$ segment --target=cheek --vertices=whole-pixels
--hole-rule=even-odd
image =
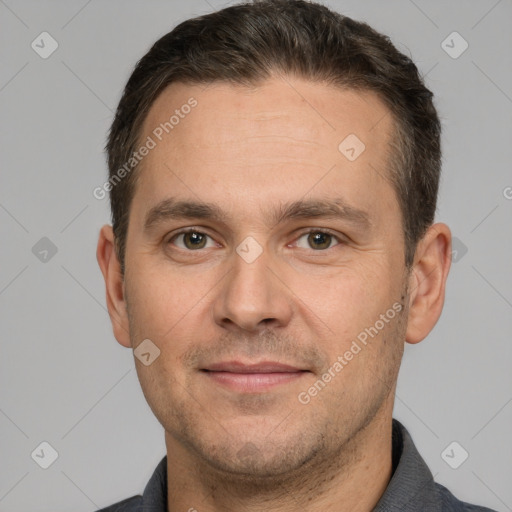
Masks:
[[[206,275],[196,277],[184,276],[176,271],[170,272],[169,269],[155,267],[144,270],[144,266],[139,263],[137,271],[127,276],[126,294],[130,305],[130,316],[132,329],[140,336],[151,338],[165,342],[167,338],[174,337],[176,332],[181,330],[182,324],[186,323],[192,331],[197,322],[191,322],[191,318],[196,317],[200,312],[204,312],[205,299],[208,295],[208,290],[212,288]]]
[[[376,261],[368,261],[367,265],[361,264],[349,267],[339,268],[323,275],[308,276],[303,274],[292,289],[301,290],[298,294],[304,316],[315,314],[325,325],[330,337],[335,336],[341,341],[356,336],[360,331],[373,324],[378,320],[380,315],[390,308],[395,300],[391,289],[390,268],[385,268]]]

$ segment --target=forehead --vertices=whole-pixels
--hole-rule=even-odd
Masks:
[[[173,114],[181,114],[179,120],[174,116],[170,133],[177,144],[222,144],[253,134],[276,136],[289,134],[313,142],[319,135],[324,139],[326,147],[332,148],[349,129],[372,144],[380,137],[389,134],[391,122],[390,112],[377,95],[371,91],[348,89],[302,79],[281,77],[267,80],[254,87],[249,87],[221,82],[214,82],[205,86],[177,83],[168,86],[158,97],[151,107],[143,125],[143,134],[150,134],[162,124],[169,121]],[[193,99],[198,105],[192,109],[186,108],[178,112]],[[231,122],[236,122],[239,132],[234,132]],[[216,131],[200,129],[205,124]]]
[[[175,83],[167,87],[153,104],[144,122],[141,141],[151,137],[156,145],[142,161],[139,179],[140,193],[162,199],[169,193],[166,185],[185,194],[194,191],[212,196],[222,193],[224,198],[237,199],[237,191],[251,189],[255,198],[261,190],[266,199],[281,198],[292,190],[289,186],[299,184],[292,192],[304,195],[313,185],[325,194],[335,185],[362,192],[364,187],[369,190],[388,186],[384,179],[393,125],[390,111],[375,93],[345,89],[295,78],[271,78],[252,88],[215,81],[207,86]],[[370,206],[376,194],[362,193],[360,199]]]

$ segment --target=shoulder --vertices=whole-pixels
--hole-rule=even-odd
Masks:
[[[121,501],[115,504],[113,504],[105,508],[98,510],[98,512],[137,512],[142,504],[142,496],[138,495],[139,496],[134,496]]]
[[[102,509],[96,512],[139,512],[143,510],[162,511],[166,511],[167,491],[167,456],[164,456],[158,464],[146,486],[142,495],[137,495],[114,504]]]
[[[397,511],[420,512],[495,512],[490,509],[460,501],[452,492],[442,485],[434,481],[432,474],[427,465],[415,446],[411,436],[405,427],[397,420],[393,418],[392,446],[393,474],[386,490],[373,512],[393,512]]]
[[[444,512],[496,512],[494,510],[481,506],[460,501],[445,487],[439,483],[435,483],[435,487],[437,492],[440,504],[440,510]]]

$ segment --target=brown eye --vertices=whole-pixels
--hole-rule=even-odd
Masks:
[[[330,247],[333,238],[330,234],[322,232],[313,232],[308,235],[307,240],[309,245],[312,249],[319,250],[326,249]]]
[[[305,233],[298,238],[296,243],[297,247],[304,249],[311,249],[319,251],[329,249],[339,244],[340,240],[336,236],[331,234],[327,232],[315,230]]]
[[[203,248],[206,244],[206,235],[196,232],[184,233],[184,243],[187,248],[192,249],[199,249]]]
[[[189,231],[180,233],[171,239],[171,242],[181,249],[196,250],[214,246],[214,242],[210,238],[209,236],[203,233],[196,231]]]

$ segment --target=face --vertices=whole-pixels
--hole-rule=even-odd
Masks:
[[[404,344],[406,290],[404,272],[404,243],[400,211],[394,191],[386,178],[392,123],[388,110],[374,94],[337,89],[292,78],[285,81],[274,78],[253,89],[217,83],[206,88],[181,84],[169,86],[153,105],[144,123],[143,142],[150,136],[157,144],[142,161],[131,208],[127,239],[124,290],[128,310],[130,344],[134,348],[148,338],[161,352],[148,367],[136,360],[138,375],[147,401],[165,429],[167,444],[214,468],[242,475],[275,476],[341,452],[364,427],[391,413],[393,392]],[[192,97],[198,102],[168,133],[154,130]]]

